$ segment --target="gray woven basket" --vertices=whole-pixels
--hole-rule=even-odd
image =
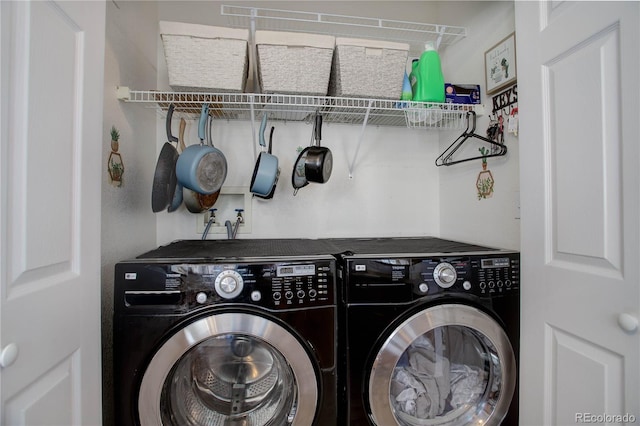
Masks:
[[[165,22],[161,22],[161,33],[168,70],[169,84],[175,91],[197,91],[240,92],[244,91],[248,70],[248,32],[238,32],[238,30],[219,27],[211,27],[199,25]]]
[[[256,31],[256,38],[259,81],[262,93],[275,93],[324,96],[327,94],[335,40],[334,36],[328,36],[311,34],[262,31]]]
[[[409,45],[397,43],[380,42],[371,40],[343,39],[338,38],[336,42],[336,46],[333,61],[329,91],[330,96],[363,97],[381,99],[400,99],[408,55]]]

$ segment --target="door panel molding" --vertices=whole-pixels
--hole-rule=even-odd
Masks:
[[[20,426],[52,424],[65,425],[81,425],[80,414],[80,407],[74,402],[80,399],[79,391],[80,353],[77,351],[39,377],[27,387],[7,401],[5,407],[8,424]]]
[[[550,366],[545,385],[549,399],[545,412],[546,424],[568,424],[577,422],[576,416],[585,413],[607,413],[611,415],[624,414],[624,356],[574,334],[547,324],[545,332],[548,347],[546,363]],[[576,377],[580,377],[580,387],[569,386]]]
[[[623,253],[621,175],[622,163],[621,118],[619,112],[620,86],[619,23],[615,23],[578,44],[569,46],[543,65],[543,117],[545,141],[545,168],[548,185],[548,205],[546,215],[547,263],[553,266],[581,270],[586,266],[595,274],[618,278],[622,276]],[[576,69],[584,70],[579,76],[574,73]],[[578,110],[579,114],[571,113]]]

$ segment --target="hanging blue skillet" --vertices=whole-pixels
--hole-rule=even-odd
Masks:
[[[205,128],[209,111],[209,104],[203,104],[198,129],[198,133],[200,140],[200,144],[189,145],[180,155],[176,163],[176,173],[178,181],[185,187],[202,194],[208,195],[219,191],[227,176],[227,162],[225,156],[219,149],[205,144]]]
[[[272,139],[274,127],[271,128],[269,147],[267,151],[261,151],[255,164],[250,187],[250,191],[254,194],[264,198],[271,198],[275,189],[279,175],[278,162],[278,158],[271,154],[272,148]],[[267,120],[267,114],[264,113],[261,124],[259,134],[259,142],[263,149],[266,147],[264,136]]]

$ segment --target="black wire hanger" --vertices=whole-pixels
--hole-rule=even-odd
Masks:
[[[476,113],[473,111],[468,111],[466,115],[467,122],[467,126],[465,130],[435,161],[436,166],[448,166],[464,162],[490,157],[503,156],[507,153],[507,147],[503,144],[482,136],[475,133],[476,121]],[[457,150],[470,138],[479,139],[483,141],[499,148],[497,152],[486,155],[482,155],[458,160],[453,160],[452,157]],[[471,122],[471,129],[469,132],[470,124]]]

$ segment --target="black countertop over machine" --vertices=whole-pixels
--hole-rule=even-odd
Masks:
[[[489,247],[469,244],[432,237],[400,237],[396,238],[339,238],[317,239],[294,238],[286,239],[244,239],[222,240],[178,240],[138,256],[139,259],[154,259],[171,258],[214,260],[220,258],[243,258],[261,256],[300,256],[330,254],[359,253],[375,254],[380,253],[451,253],[463,251],[479,251],[496,250]],[[378,247],[380,251],[376,253]]]

